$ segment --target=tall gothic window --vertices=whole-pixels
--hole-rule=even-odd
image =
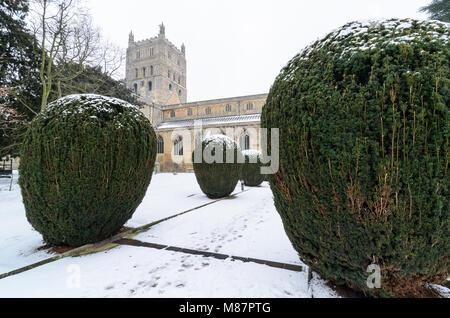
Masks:
[[[142,70],[143,77],[147,76],[146,75],[146,69],[144,66]]]
[[[150,75],[153,75],[154,73],[154,67],[152,66],[150,66]]]
[[[157,139],[157,153],[159,154],[163,154],[164,152],[164,141],[162,137],[162,136],[159,135]]]
[[[133,88],[134,86],[134,92],[137,96],[138,92],[138,87],[137,83],[134,83]]]
[[[148,90],[151,91],[152,91],[152,81],[149,81],[148,84]]]
[[[178,156],[182,156],[183,154],[183,138],[180,136],[179,136],[175,139],[174,144],[174,155]]]
[[[244,133],[240,138],[240,148],[243,150],[249,150],[250,148],[250,136],[246,133]]]
[[[139,71],[136,67],[135,72],[135,78],[138,78],[139,74]]]

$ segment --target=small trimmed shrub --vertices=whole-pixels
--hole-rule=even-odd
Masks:
[[[308,47],[290,61],[273,83],[262,113],[262,128],[280,128],[280,169],[276,174],[269,177],[276,207],[283,221],[287,235],[305,263],[324,278],[339,284],[344,284],[373,296],[420,296],[424,291],[426,282],[443,282],[449,276],[450,250],[449,136],[450,68],[449,24],[433,21],[393,20],[349,23]],[[381,288],[369,288],[367,267],[372,264],[378,265],[381,270]]]
[[[243,164],[242,173],[242,179],[245,185],[253,187],[258,186],[265,180],[266,175],[261,174],[261,169],[262,165],[261,160],[261,152],[254,150],[246,150],[241,152],[245,159],[245,163]]]
[[[241,173],[243,160],[241,150],[235,142],[227,136],[221,135],[213,135],[202,141],[201,146],[199,142],[195,147],[202,147],[202,158],[201,162],[195,162],[195,149],[192,155],[194,170],[197,181],[201,189],[209,198],[214,199],[225,197],[231,194],[234,190],[239,180]],[[211,159],[205,158],[204,154],[211,154]],[[227,164],[227,154],[230,156]],[[222,154],[218,153],[222,150]]]
[[[156,136],[148,119],[135,107],[122,100],[96,95],[72,95],[60,99],[48,105],[32,122],[26,134],[21,152],[21,159],[19,180],[28,221],[40,233],[48,244],[77,246],[102,240],[117,232],[132,215],[142,200],[150,183],[156,155]]]

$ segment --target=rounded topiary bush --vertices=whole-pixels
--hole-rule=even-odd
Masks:
[[[254,187],[255,186],[259,186],[265,179],[266,175],[261,174],[261,167],[263,166],[261,160],[261,152],[254,150],[243,150],[242,153],[244,157],[245,161],[242,168],[242,179],[245,185]]]
[[[222,135],[213,135],[204,139],[201,144],[197,144],[195,149],[192,154],[193,165],[196,178],[201,189],[208,197],[213,199],[225,197],[231,194],[234,190],[240,178],[243,160],[241,151],[237,144],[229,137]],[[196,159],[196,151],[202,155]]]
[[[280,129],[280,168],[277,173],[269,177],[276,207],[282,219],[288,236],[303,260],[323,277],[339,284],[345,284],[372,296],[415,296],[421,293],[425,282],[441,282],[449,275],[450,228],[448,163],[449,159],[449,67],[450,63],[449,36],[449,25],[433,21],[419,21],[407,19],[363,23],[357,22],[349,23],[314,43],[292,59],[275,80],[262,113],[262,127]],[[366,272],[370,264],[377,264],[381,270],[381,288],[369,288],[367,281],[371,273]]]
[[[150,122],[136,107],[118,99],[95,95],[72,95],[60,99],[48,105],[32,122],[26,134],[21,152],[20,174],[19,178],[27,219],[36,230],[42,234],[45,241],[52,245],[62,245],[77,246],[105,239],[119,230],[132,215],[144,197],[152,176],[156,153],[156,137]]]

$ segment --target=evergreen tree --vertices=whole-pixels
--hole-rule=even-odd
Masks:
[[[429,15],[430,19],[439,20],[441,21],[450,23],[450,0],[433,0],[430,4],[420,9],[421,12],[425,12]]]
[[[0,1],[0,87],[7,90],[8,94],[1,95],[0,108],[0,156],[9,154],[14,156],[18,154],[20,141],[30,120],[35,116],[39,109],[39,102],[41,98],[41,91],[39,81],[39,52],[36,41],[34,36],[28,33],[24,20],[28,12],[28,1],[22,0]]]
[[[104,72],[100,66],[80,66],[76,64],[65,65],[63,76],[64,80],[61,81],[59,89],[56,88],[52,89],[52,93],[49,97],[49,102],[56,100],[60,93],[62,97],[73,94],[97,94],[121,99],[137,106],[141,106],[144,104],[138,101],[135,95],[133,95],[131,90],[126,88],[123,82],[114,79]],[[81,72],[75,78],[70,76],[70,75],[76,72]]]

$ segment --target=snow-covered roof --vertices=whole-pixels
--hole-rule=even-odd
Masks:
[[[251,122],[260,123],[261,114],[249,114],[247,115],[232,116],[218,117],[209,118],[195,119],[184,120],[161,122],[157,127],[157,129],[166,129],[183,128],[194,127],[194,123],[196,122],[200,123],[204,126],[215,125],[230,125]]]

